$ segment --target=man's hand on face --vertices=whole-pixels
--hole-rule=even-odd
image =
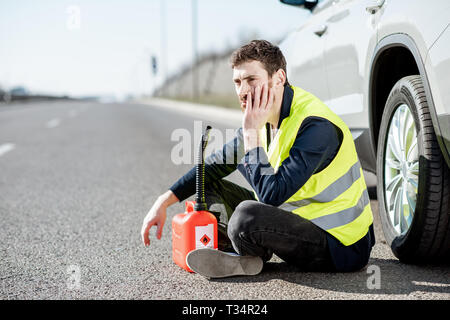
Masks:
[[[251,91],[247,94],[246,103],[246,107],[244,113],[242,126],[244,131],[258,131],[267,123],[269,119],[272,114],[272,108],[274,101],[274,92],[273,88],[269,88],[268,84],[264,84],[256,86],[254,96],[253,98]]]
[[[260,146],[261,140],[259,137],[260,130],[268,121],[272,115],[274,100],[274,88],[269,88],[267,84],[255,87],[255,96],[253,100],[251,92],[248,93],[246,101],[246,107],[244,113],[242,126],[243,128],[244,144],[245,152],[247,152],[254,148]]]

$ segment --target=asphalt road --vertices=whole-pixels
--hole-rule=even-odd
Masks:
[[[172,133],[177,129],[183,128],[193,132],[195,118],[175,112],[140,104],[108,104],[69,102],[50,102],[0,107],[0,299],[284,299],[450,299],[450,266],[415,266],[402,264],[395,258],[386,244],[380,228],[376,201],[371,201],[375,217],[376,243],[367,268],[353,273],[304,273],[274,257],[267,265],[261,274],[253,277],[239,277],[209,281],[196,274],[189,274],[174,264],[171,257],[171,217],[185,209],[180,203],[170,207],[162,239],[155,240],[155,229],[151,233],[151,245],[148,249],[141,244],[140,231],[142,221],[157,196],[168,188],[175,180],[189,169],[191,165],[175,165],[171,160],[171,152],[177,142],[171,140]],[[243,179],[234,174],[230,179],[243,184]],[[214,122],[206,122],[224,130],[225,125]]]

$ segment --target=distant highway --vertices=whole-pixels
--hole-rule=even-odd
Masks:
[[[192,165],[175,165],[171,160],[171,152],[177,142],[171,140],[174,130],[183,128],[191,132],[198,117],[148,104],[106,104],[70,101],[52,101],[0,107],[0,299],[277,299],[450,299],[450,266],[415,266],[402,264],[393,255],[384,240],[377,215],[377,202],[373,200],[371,204],[375,214],[375,228],[377,239],[368,267],[355,273],[304,273],[274,257],[265,267],[261,274],[253,277],[239,277],[209,281],[196,274],[189,274],[174,264],[171,257],[171,217],[184,209],[182,203],[169,208],[162,240],[155,240],[155,229],[151,233],[151,244],[148,249],[141,244],[140,233],[142,220],[159,194],[166,190],[174,181],[189,169]],[[216,120],[203,123],[223,130],[230,126]],[[246,184],[237,173],[230,178],[236,182]]]

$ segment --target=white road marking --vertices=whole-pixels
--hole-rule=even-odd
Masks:
[[[55,118],[51,120],[46,123],[46,127],[49,128],[54,128],[60,125],[61,120],[59,118]]]
[[[411,282],[415,285],[427,286],[440,287],[450,287],[450,284],[442,283],[430,282],[413,281]]]
[[[11,143],[4,143],[6,144],[1,144],[0,147],[0,156],[2,156],[8,152],[14,149],[15,148],[15,144]]]

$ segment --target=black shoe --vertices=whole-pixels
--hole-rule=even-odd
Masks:
[[[209,248],[205,248],[203,249],[197,249],[190,252],[186,258],[186,262],[189,268],[195,272],[207,278],[221,278],[242,275],[255,275],[260,273],[263,267],[263,261],[260,257],[254,256],[241,256],[236,254],[223,252],[221,251]]]

